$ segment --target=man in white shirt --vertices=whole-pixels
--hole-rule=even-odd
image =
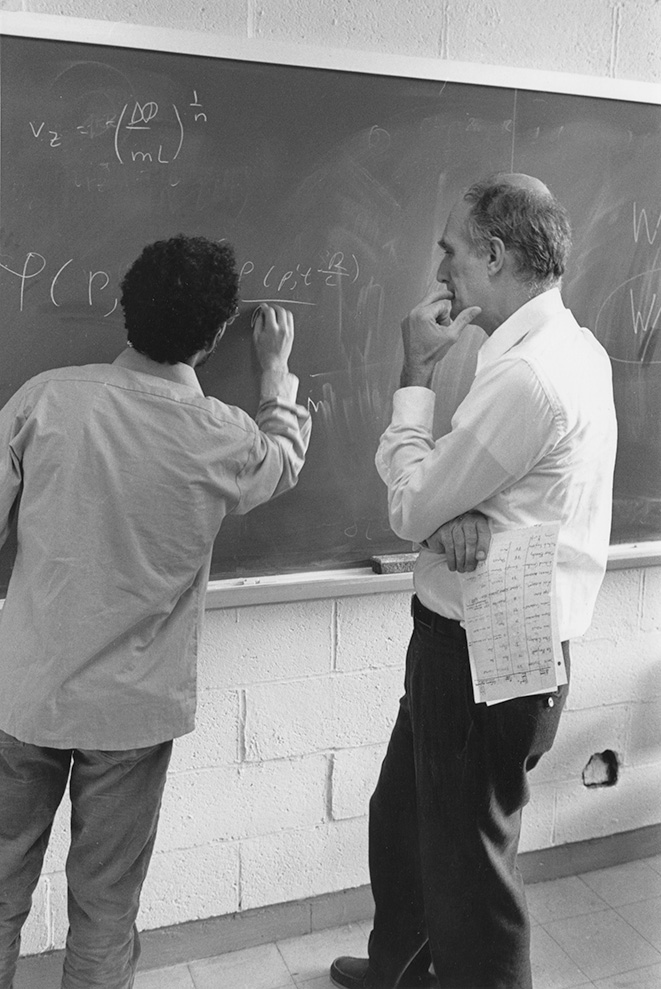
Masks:
[[[529,923],[522,881],[516,864],[522,809],[529,797],[527,774],[553,743],[568,687],[551,694],[521,697],[491,706],[475,703],[470,676],[459,571],[472,569],[488,550],[487,520],[492,531],[520,528],[547,521],[560,521],[557,564],[558,623],[565,662],[569,669],[569,639],[587,630],[605,569],[609,537],[616,429],[609,358],[589,330],[580,328],[559,293],[571,240],[566,214],[541,181],[525,175],[499,174],[470,188],[451,212],[440,245],[444,253],[437,275],[439,285],[403,320],[404,364],[391,422],[378,447],[377,468],[387,485],[392,528],[402,537],[422,544],[415,570],[414,629],[407,657],[406,690],[370,809],[370,870],[376,909],[368,959],[338,958],[331,967],[332,982],[348,989],[406,989],[438,985],[444,989],[531,989]],[[431,434],[435,397],[431,388],[433,371],[470,321],[481,326],[488,336],[479,353],[474,383],[452,419],[451,431],[435,441]]]
[[[280,307],[263,306],[253,333],[262,373],[257,417],[203,394],[194,369],[206,361],[237,311],[238,279],[233,252],[228,244],[182,235],[147,246],[122,280],[122,301],[129,344],[113,363],[48,370],[25,383],[0,412],[0,542],[6,537],[10,515],[17,512],[17,554],[0,623],[0,989],[11,989],[21,938],[57,808],[68,784],[72,806],[70,847],[66,865],[69,925],[62,978],[62,989],[131,989],[140,945],[135,923],[141,890],[151,858],[173,739],[193,730],[196,700],[196,663],[213,542],[227,513],[243,514],[296,485],[310,439],[310,415],[296,400],[298,379],[287,370],[294,334],[292,314]]]

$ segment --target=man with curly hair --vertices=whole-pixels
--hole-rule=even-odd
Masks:
[[[49,370],[26,382],[0,412],[0,542],[5,540],[11,514],[16,513],[18,550],[0,626],[0,989],[11,989],[19,951],[20,934],[42,866],[55,813],[68,783],[72,806],[70,848],[66,866],[69,918],[62,985],[68,989],[131,989],[140,946],[134,919],[152,851],[173,739],[194,730],[196,657],[213,542],[227,513],[242,514],[295,486],[311,434],[309,413],[296,402],[298,380],[287,370],[294,330],[291,312],[264,304],[255,325],[254,343],[261,370],[261,398],[256,418],[202,393],[195,371],[210,356],[237,311],[238,279],[233,251],[227,244],[179,236],[147,246],[122,281],[122,300],[129,345],[113,363]]]

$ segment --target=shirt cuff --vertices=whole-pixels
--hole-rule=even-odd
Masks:
[[[297,377],[289,372],[285,372],[273,370],[262,371],[260,393],[260,400],[262,404],[274,400],[288,404],[295,404],[299,382]]]
[[[396,390],[393,396],[393,411],[391,425],[400,425],[419,426],[430,428],[433,420],[436,396],[432,390],[421,386],[409,386]]]

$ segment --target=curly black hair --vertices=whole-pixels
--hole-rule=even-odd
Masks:
[[[121,299],[128,339],[134,349],[160,363],[174,364],[188,359],[198,351],[210,347],[218,330],[237,310],[239,282],[233,248],[225,242],[214,242],[202,237],[189,237],[181,234],[166,240],[158,241],[144,248],[121,282]]]

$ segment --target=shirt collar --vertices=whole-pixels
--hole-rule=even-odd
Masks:
[[[530,299],[502,323],[482,345],[477,356],[476,374],[486,366],[502,356],[531,332],[543,324],[549,319],[566,310],[560,293],[560,289],[556,287]]]
[[[204,394],[194,369],[190,365],[180,362],[173,365],[157,362],[132,348],[128,347],[120,353],[113,363],[129,370],[144,373],[192,388],[199,394]]]

